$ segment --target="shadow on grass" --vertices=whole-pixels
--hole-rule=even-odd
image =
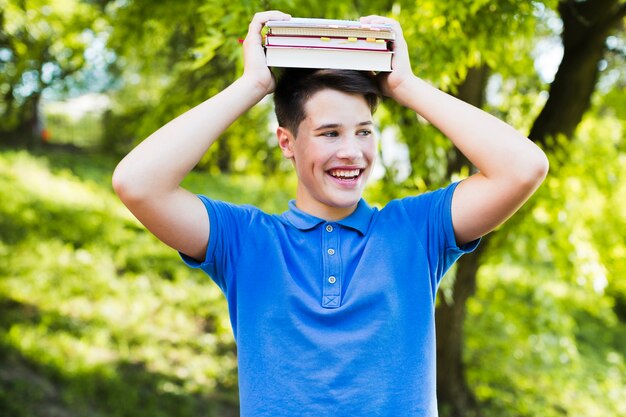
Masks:
[[[109,417],[183,417],[238,416],[237,392],[230,388],[217,386],[213,391],[189,393],[183,390],[185,380],[148,370],[145,364],[119,361],[87,371],[71,372],[27,356],[8,341],[7,335],[13,325],[19,324],[37,326],[44,321],[51,332],[59,331],[68,332],[77,337],[81,337],[81,329],[88,325],[55,313],[41,311],[38,307],[9,298],[0,297],[0,415],[15,417],[72,417],[76,416]]]
[[[44,198],[31,189],[26,183],[12,182],[10,178],[0,177],[0,199],[5,203],[0,205],[0,247],[15,248],[21,246],[53,244],[60,246],[66,245],[74,250],[86,247],[103,253],[108,252],[114,259],[119,273],[130,272],[159,271],[164,279],[172,279],[176,269],[182,265],[172,251],[167,250],[142,228],[136,223],[120,217],[116,212],[112,210],[110,204],[81,206]],[[58,161],[63,160],[60,154]],[[6,271],[11,274],[16,271]]]

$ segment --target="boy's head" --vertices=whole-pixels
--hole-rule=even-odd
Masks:
[[[379,91],[373,75],[364,72],[337,70],[286,70],[279,79],[275,91],[275,105],[279,126],[277,130],[278,142],[284,156],[292,161],[298,177],[296,200],[297,207],[312,215],[329,220],[344,218],[356,208],[376,159],[377,142],[372,117],[378,101]]]
[[[275,110],[279,126],[286,128],[296,137],[300,123],[305,119],[306,115],[305,109],[307,101],[316,93],[325,89],[330,89],[345,93],[362,95],[368,104],[372,113],[376,110],[381,93],[373,73],[349,70],[337,70],[288,68],[283,70],[278,79],[274,94]]]

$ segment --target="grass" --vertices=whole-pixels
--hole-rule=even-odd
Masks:
[[[116,161],[106,156],[57,152],[32,154],[24,151],[0,151],[0,341],[0,416],[219,416],[238,415],[236,361],[236,351],[223,297],[207,276],[184,266],[176,253],[156,240],[131,216],[112,193],[109,180]],[[265,189],[277,186],[251,177],[213,179],[192,173],[186,185],[196,192],[206,192],[235,202],[244,198],[271,211],[286,206],[287,193],[269,196]]]

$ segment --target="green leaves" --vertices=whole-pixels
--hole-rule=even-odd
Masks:
[[[33,135],[33,127],[39,123],[37,106],[44,91],[54,88],[60,90],[67,87],[67,82],[73,77],[78,80],[77,73],[87,65],[84,54],[90,39],[86,34],[93,26],[97,18],[96,10],[86,2],[68,0],[48,1],[38,0],[24,1],[3,0],[0,4],[0,90],[0,132],[10,133],[19,131],[22,136]]]
[[[0,165],[0,360],[17,371],[8,378],[0,374],[0,414],[38,415],[28,404],[38,403],[87,415],[195,415],[194,410],[211,406],[216,416],[235,410],[236,364],[224,301],[214,286],[179,264],[178,256],[145,232],[112,196],[109,183],[114,161],[103,156],[55,154],[50,157],[2,151]],[[106,39],[108,73],[115,78],[114,106],[105,123],[107,149],[123,152],[168,121],[224,88],[242,72],[242,50],[237,40],[245,37],[251,16],[262,9],[279,9],[296,16],[352,19],[375,12],[400,20],[407,38],[415,73],[453,94],[476,68],[488,68],[485,108],[526,133],[548,97],[540,55],[556,44],[562,25],[556,10],[558,0],[524,2],[509,0],[319,2],[315,1],[140,0],[107,2],[0,0],[0,134],[31,124],[38,97],[47,90],[63,91],[94,80],[81,74],[93,60],[86,51]],[[591,110],[572,139],[549,138],[551,171],[537,196],[493,236],[482,260],[476,297],[469,301],[466,328],[466,370],[484,416],[529,415],[623,415],[625,391],[626,254],[625,153],[626,103],[624,99],[622,33],[613,35]],[[256,204],[274,212],[282,211],[293,194],[296,178],[276,147],[270,97],[231,126],[183,186],[231,201]],[[424,120],[387,101],[375,116],[381,131],[400,144],[381,149],[390,156],[382,180],[371,185],[366,194],[373,205],[431,189],[470,174],[467,167],[451,170],[455,157],[449,141]],[[402,166],[404,154],[392,156],[399,149],[408,155],[409,166]]]
[[[512,413],[547,416],[572,415],[622,415],[626,410],[622,402],[609,400],[626,394],[624,355],[626,344],[626,323],[619,307],[624,299],[624,277],[626,262],[623,232],[626,228],[626,212],[623,207],[624,184],[623,153],[618,144],[624,140],[622,123],[602,110],[604,101],[598,100],[597,104],[586,117],[573,140],[564,145],[560,153],[551,157],[551,173],[528,207],[506,224],[492,239],[490,249],[481,269],[478,293],[468,304],[466,351],[470,383],[481,401],[489,404],[486,416]]]
[[[53,407],[66,413],[99,416],[195,416],[200,408],[203,415],[230,415],[236,411],[236,357],[225,302],[218,288],[182,264],[177,254],[148,234],[114,196],[110,187],[110,176],[116,161],[108,157],[95,155],[87,157],[61,153],[45,156],[3,151],[0,155],[0,196],[4,202],[0,208],[0,319],[0,413],[21,416],[44,415]],[[212,190],[230,191],[242,185],[212,183]],[[207,186],[205,178],[190,187]]]

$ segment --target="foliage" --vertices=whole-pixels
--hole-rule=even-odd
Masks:
[[[0,0],[0,132],[20,131],[20,134],[33,133],[31,129],[36,129],[39,122],[38,107],[43,90],[66,89],[69,81],[73,76],[75,82],[80,82],[79,71],[86,66],[85,52],[89,43],[93,40],[93,29],[98,15],[95,8],[87,3],[76,0]]]
[[[160,416],[237,415],[235,350],[224,300],[216,286],[209,284],[207,278],[184,267],[176,253],[158,242],[133,219],[113,194],[109,184],[114,161],[105,156],[55,153],[44,156],[5,150],[0,155],[0,288],[0,415],[22,416],[49,415],[54,408],[64,415],[121,416]],[[189,188],[235,201],[244,197],[269,210],[285,206],[285,194],[269,194],[260,179],[234,178],[209,178],[193,175],[186,181]]]
[[[207,278],[182,266],[176,254],[156,241],[122,207],[110,190],[110,177],[115,161],[111,156],[82,153],[32,153],[1,150],[0,159],[0,415],[23,416],[41,415],[152,416],[237,415],[235,351],[223,297]],[[113,108],[104,116],[104,147],[119,154],[174,117],[219,91],[242,72],[241,49],[237,39],[244,38],[251,15],[260,9],[280,9],[298,16],[349,18],[375,13],[397,17],[404,27],[416,73],[452,93],[473,67],[489,67],[486,109],[526,132],[546,100],[547,81],[537,70],[537,44],[558,40],[557,0],[522,2],[509,0],[320,2],[287,0],[234,2],[221,0],[146,1],[0,0],[0,130],[13,128],[34,115],[32,106],[45,88],[63,89],[78,84],[94,39],[105,39],[115,61],[109,70],[116,79]],[[601,64],[601,76],[592,111],[584,120],[573,141],[554,138],[560,145],[551,157],[551,174],[535,198],[492,237],[481,268],[477,295],[468,304],[465,357],[469,381],[485,416],[623,415],[626,392],[626,259],[624,185],[626,110],[623,79],[624,40],[616,34],[607,43],[612,53]],[[275,147],[270,101],[266,100],[233,125],[183,184],[190,189],[229,201],[252,203],[272,212],[282,211],[293,194],[295,178]],[[365,197],[375,205],[447,183],[450,142],[425,121],[387,101],[375,116],[383,134],[394,138],[410,157],[409,172],[402,175],[395,162],[384,165],[383,179],[369,186]],[[72,135],[62,114],[50,124]]]
[[[544,4],[501,0],[497,2],[476,1],[452,2],[394,2],[372,1],[322,3],[306,1],[233,2],[222,0],[203,2],[193,0],[157,3],[136,0],[131,2],[113,2],[106,11],[115,27],[107,45],[119,55],[119,62],[125,69],[122,73],[125,81],[118,95],[120,106],[139,116],[139,123],[135,124],[136,139],[140,140],[174,117],[219,91],[242,72],[242,54],[237,39],[245,36],[250,19],[255,12],[265,9],[279,9],[297,16],[305,16],[354,19],[372,13],[390,15],[402,23],[408,43],[412,46],[411,55],[415,72],[440,87],[451,90],[464,78],[469,68],[484,64],[493,67],[519,68],[519,61],[532,66],[527,53],[534,43],[533,35],[539,13],[536,8]],[[281,167],[279,153],[266,153],[268,145],[273,146],[269,117],[271,108],[266,101],[233,125],[209,152],[204,161],[218,161],[217,165],[202,163],[203,168],[239,172],[274,172]],[[382,129],[401,125],[397,139],[408,144],[412,154],[413,177],[406,185],[425,180],[429,184],[446,182],[444,161],[449,143],[431,128],[422,124],[406,110],[387,102],[390,111],[382,111],[379,119]]]
[[[595,109],[583,122],[573,143],[551,158],[552,173],[524,213],[505,225],[492,242],[488,258],[480,272],[481,284],[477,296],[470,301],[466,343],[470,379],[480,400],[486,403],[486,415],[500,416],[514,410],[520,415],[539,415],[546,416],[579,415],[591,416],[622,415],[626,413],[622,399],[626,394],[626,321],[615,307],[624,300],[626,264],[625,249],[626,211],[621,201],[625,191],[626,177],[623,170],[624,156],[624,122],[604,114],[602,100],[598,100]]]

